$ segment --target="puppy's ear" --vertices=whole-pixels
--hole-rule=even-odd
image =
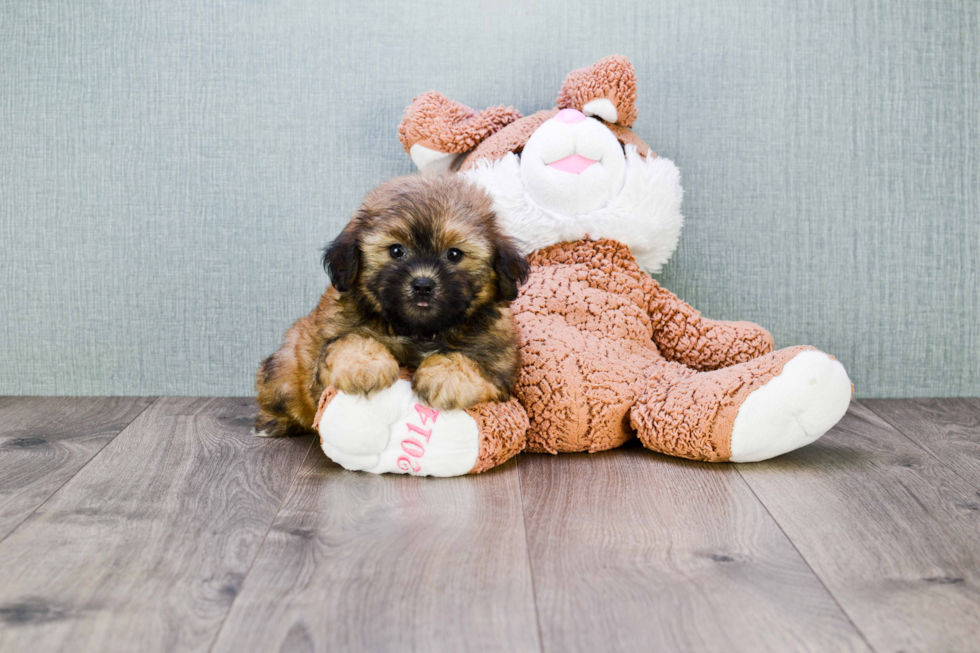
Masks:
[[[502,238],[497,243],[494,266],[497,277],[498,295],[506,301],[512,301],[516,299],[518,294],[518,286],[526,281],[530,271],[530,267],[525,257],[509,239]]]
[[[340,292],[347,292],[353,284],[359,270],[361,255],[356,226],[349,224],[334,241],[324,248],[321,261],[331,280],[332,285]]]

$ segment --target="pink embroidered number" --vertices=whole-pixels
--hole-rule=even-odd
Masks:
[[[434,424],[440,412],[438,411],[420,404],[416,403],[414,407],[419,415],[423,425],[427,424],[430,418]]]
[[[431,440],[432,428],[425,429],[412,423],[407,423],[408,432],[420,435],[425,438],[425,444],[415,437],[407,437],[401,443],[401,447],[405,454],[397,459],[396,463],[399,469],[408,472],[420,473],[421,469],[419,461],[425,454],[425,445]],[[422,425],[435,422],[440,412],[424,405],[416,403],[414,407],[420,418]]]
[[[428,443],[431,437],[431,429],[422,429],[414,424],[408,423],[407,427],[409,431],[419,434],[425,437],[426,443]]]
[[[419,465],[406,456],[400,456],[397,461],[397,465],[401,470],[406,471],[412,471],[418,473],[421,469]]]
[[[404,452],[409,455],[420,458],[424,455],[425,451],[424,447],[421,442],[413,438],[408,438],[402,442],[401,446]]]

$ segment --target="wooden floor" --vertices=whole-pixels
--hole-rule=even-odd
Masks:
[[[841,424],[816,444],[771,462],[738,466],[691,463],[632,448],[592,455],[524,456],[477,478],[425,479],[346,472],[328,461],[310,437],[272,440],[251,437],[252,399],[162,398],[0,398],[0,652],[93,651],[724,651],[980,651],[980,399],[855,401]]]

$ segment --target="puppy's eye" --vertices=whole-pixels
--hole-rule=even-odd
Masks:
[[[456,248],[450,248],[447,252],[446,256],[449,261],[453,263],[457,263],[463,258],[464,254],[462,251]]]
[[[388,247],[389,255],[393,258],[400,258],[404,256],[406,252],[404,247],[400,244],[395,244]]]

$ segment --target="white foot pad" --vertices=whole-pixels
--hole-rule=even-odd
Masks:
[[[476,463],[479,451],[479,433],[476,421],[463,410],[438,411],[423,404],[413,392],[409,381],[399,380],[390,387],[369,397],[338,393],[322,413],[318,429],[322,439],[322,449],[333,461],[350,470],[361,470],[373,473],[405,473],[422,476],[456,476],[468,473]]]
[[[851,383],[841,363],[820,351],[807,350],[798,354],[785,364],[781,372],[749,395],[739,409],[733,424],[731,447],[731,462],[754,462],[769,459],[807,445],[819,438],[837,423],[846,412],[852,394]]]

